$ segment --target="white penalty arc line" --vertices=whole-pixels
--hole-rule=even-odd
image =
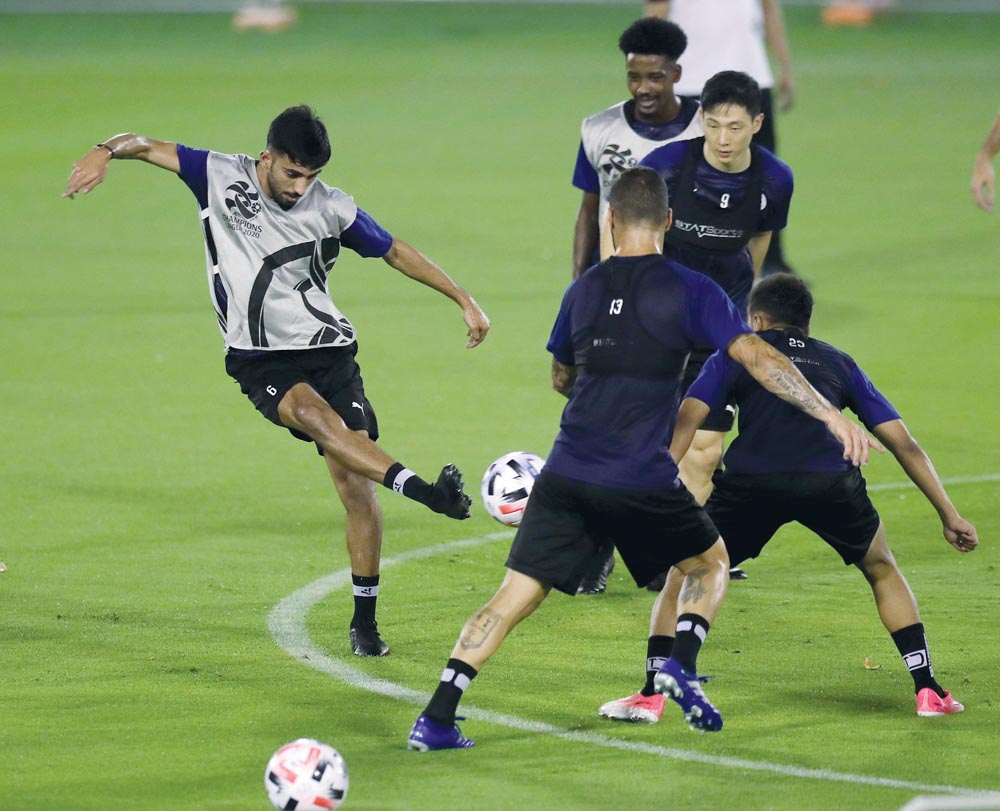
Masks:
[[[619,739],[595,733],[574,731],[462,704],[462,711],[470,718],[527,732],[544,734],[569,741],[679,761],[697,763],[723,768],[763,772],[796,778],[925,792],[1000,797],[1000,793],[957,786],[931,784],[728,757]],[[299,662],[354,687],[419,706],[427,705],[430,695],[381,678],[374,677],[332,656],[311,641],[305,621],[311,609],[333,592],[351,585],[351,569],[344,569],[320,578],[281,600],[268,615],[268,629],[278,645]],[[382,570],[417,560],[489,543],[512,536],[510,530],[416,549],[382,561]]]

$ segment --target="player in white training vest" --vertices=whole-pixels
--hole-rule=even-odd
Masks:
[[[676,24],[657,19],[641,19],[632,24],[620,35],[619,46],[626,57],[627,81],[632,98],[584,119],[581,128],[581,140],[572,183],[583,192],[574,233],[573,260],[574,279],[598,261],[599,225],[607,208],[607,197],[612,184],[622,172],[634,166],[652,150],[676,140],[685,140],[702,135],[697,100],[677,98],[673,85],[681,78],[681,69],[677,62],[686,47],[687,37]]]
[[[470,295],[435,264],[404,241],[394,238],[343,192],[316,179],[331,155],[326,128],[309,107],[292,107],[281,113],[270,125],[266,148],[257,159],[200,150],[135,134],[120,134],[98,144],[75,163],[64,196],[88,193],[104,180],[111,159],[138,159],[178,174],[195,195],[200,208],[205,240],[210,293],[226,346],[226,369],[264,417],[319,447],[347,513],[346,532],[353,574],[355,610],[349,631],[353,652],[362,656],[383,656],[390,650],[379,635],[375,619],[381,544],[381,511],[372,482],[378,482],[451,518],[468,518],[470,504],[458,469],[448,464],[433,485],[423,480],[377,447],[378,424],[355,360],[357,345],[353,326],[333,304],[326,281],[342,246],[368,257],[380,257],[397,270],[451,298],[461,309],[471,349],[484,339],[491,323]]]

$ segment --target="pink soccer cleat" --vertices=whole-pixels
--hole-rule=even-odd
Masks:
[[[663,695],[658,693],[651,696],[645,696],[640,692],[631,696],[607,702],[600,707],[598,713],[600,717],[623,721],[652,724],[658,722],[662,715],[665,703]]]
[[[945,691],[944,697],[939,697],[933,688],[922,688],[916,696],[917,715],[923,717],[933,717],[958,713],[964,711],[964,706],[952,697],[949,691]]]

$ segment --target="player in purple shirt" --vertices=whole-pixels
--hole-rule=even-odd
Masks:
[[[753,137],[763,124],[760,87],[748,74],[725,70],[708,79],[701,95],[702,138],[666,145],[649,153],[639,164],[656,169],[670,189],[674,220],[664,246],[664,255],[715,279],[744,314],[749,291],[763,264],[772,233],[786,226],[793,189],[792,169],[767,150],[753,143]],[[695,497],[704,503],[711,491],[711,478],[722,456],[724,435],[733,425],[733,409],[723,402],[713,410],[694,439],[691,451],[681,465],[681,476]],[[685,374],[685,387],[689,386],[713,350],[706,346],[695,350]]]
[[[726,470],[715,475],[715,488],[705,507],[723,538],[733,565],[758,554],[782,525],[795,521],[815,531],[849,564],[855,564],[869,581],[881,619],[914,679],[918,716],[937,716],[960,712],[964,707],[936,682],[916,601],[887,544],[885,529],[868,496],[861,472],[844,460],[839,446],[823,427],[772,395],[721,352],[711,357],[682,403],[670,451],[680,459],[696,429],[714,404],[733,397],[739,406],[739,433],[726,454]],[[945,538],[958,552],[970,552],[979,544],[975,528],[957,513],[925,452],[918,446],[895,410],[848,355],[808,336],[813,300],[806,283],[792,274],[775,274],[757,284],[750,296],[749,320],[762,339],[786,355],[836,409],[851,408],[892,453],[939,514]],[[659,720],[663,701],[654,688],[658,659],[647,660],[647,683],[639,694],[602,705],[599,715],[618,720],[653,722]],[[658,655],[669,656],[675,641],[663,631],[671,627],[684,576],[673,569],[657,602],[664,609]]]
[[[813,390],[785,357],[754,335],[721,289],[709,279],[661,257],[663,234],[670,221],[667,187],[653,170],[637,168],[624,172],[612,187],[609,199],[611,224],[618,248],[617,255],[590,269],[567,289],[548,345],[553,354],[553,386],[569,398],[555,445],[534,487],[507,561],[507,575],[494,598],[468,620],[446,666],[435,694],[410,731],[408,747],[420,751],[471,747],[455,724],[458,704],[465,689],[512,629],[540,605],[552,588],[574,596],[585,568],[603,539],[611,539],[639,587],[645,585],[668,561],[684,574],[684,588],[676,608],[681,614],[670,628],[677,641],[655,678],[657,690],[668,693],[681,707],[690,726],[707,731],[721,730],[722,717],[702,692],[696,670],[696,656],[727,591],[729,564],[720,535],[679,480],[668,447],[682,371],[692,344],[709,342],[748,368],[761,383],[826,424],[845,445],[844,456],[856,465],[867,456],[867,436]],[[658,600],[657,612],[669,610]]]

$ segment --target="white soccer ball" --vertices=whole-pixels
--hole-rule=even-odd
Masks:
[[[490,515],[503,524],[510,526],[519,526],[535,480],[546,462],[537,455],[519,450],[502,456],[490,465],[484,475],[481,488],[483,503]]]
[[[349,783],[347,766],[341,755],[333,747],[313,739],[302,738],[278,748],[268,763],[265,773],[265,785],[270,801],[280,811],[329,811],[339,807],[346,797]]]

